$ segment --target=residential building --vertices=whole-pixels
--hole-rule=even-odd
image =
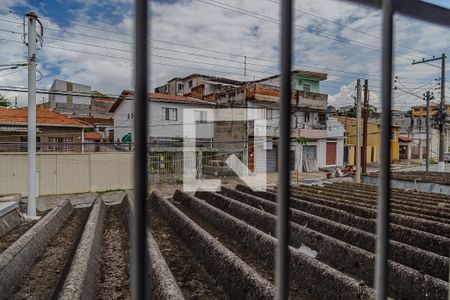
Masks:
[[[92,92],[92,99],[90,105],[90,117],[97,118],[108,119],[112,119],[114,114],[109,111],[116,100],[116,98],[113,98],[105,96],[100,93],[96,92]]]
[[[78,119],[88,124],[92,127],[94,131],[99,133],[99,136],[97,133],[96,137],[100,136],[100,140],[112,142],[114,141],[114,122],[113,118],[107,118],[109,119],[104,118],[86,117],[79,117],[76,119]]]
[[[292,114],[291,170],[303,170],[306,163],[314,168],[343,165],[344,130],[342,125],[334,119],[328,119],[327,114],[327,103],[328,95],[320,93],[320,81],[327,78],[328,74],[297,70],[293,73],[293,88],[291,96]],[[255,161],[256,153],[264,151],[266,155],[266,172],[274,172],[278,171],[278,147],[280,115],[279,110],[279,74],[249,83],[244,86],[228,88],[224,88],[216,93],[216,103],[218,108],[237,108],[244,107],[266,119],[266,137],[262,140],[255,135],[253,128],[253,121],[232,121],[216,122],[214,142],[227,149],[235,151],[248,149],[248,153],[244,156],[249,170],[258,172],[261,163]]]
[[[356,159],[355,155],[357,134],[356,133],[356,118],[341,116],[336,117],[343,126],[344,126],[346,135],[344,158],[345,164],[355,165]],[[373,120],[368,120],[367,141],[367,150],[366,159],[367,163],[379,162],[380,154],[381,132],[380,123]],[[394,161],[399,160],[399,127],[395,126],[392,126],[391,141],[391,159]],[[362,144],[362,121],[361,123],[361,146]]]
[[[91,152],[97,152],[101,150],[104,151],[106,147],[102,148],[100,144],[98,144],[102,141],[103,137],[101,132],[95,131],[91,131],[89,132],[85,132],[84,135],[84,139],[85,143],[84,147],[84,151]]]
[[[84,130],[92,126],[82,121],[48,109],[36,109],[37,135],[37,152],[55,152],[78,151],[83,151],[82,143],[84,140]],[[27,151],[27,130],[28,110],[25,108],[0,108],[0,141],[3,146],[0,150],[12,152],[19,151]]]
[[[327,79],[327,74],[325,73],[313,72],[305,70],[294,70],[290,73],[292,74],[291,81],[292,85],[292,89],[296,91],[301,91],[307,93],[315,93],[320,94],[320,82]],[[280,75],[274,75],[269,77],[263,78],[252,82],[266,85],[280,87],[281,78]]]
[[[90,115],[91,95],[91,87],[87,85],[80,84],[57,79],[55,79],[49,91],[49,108],[62,113],[73,116],[78,117],[86,117]]]
[[[186,96],[210,101],[214,101],[214,93],[224,87],[237,87],[245,84],[244,82],[221,77],[212,76],[200,74],[192,74],[185,77],[176,77],[170,80],[165,84],[156,88],[154,93],[159,93],[171,95]]]
[[[184,112],[188,109],[200,112],[201,118],[196,125],[196,135],[197,145],[210,146],[214,135],[214,126],[212,122],[207,122],[207,119],[211,117],[207,114],[213,114],[214,103],[194,98],[189,97],[156,93],[148,93],[149,107],[149,142],[153,145],[175,145],[180,146],[183,141],[183,126]],[[114,114],[114,137],[115,141],[122,141],[131,137],[131,143],[134,139],[134,95],[133,91],[124,90],[109,111]]]
[[[412,157],[415,158],[424,159],[426,152],[426,104],[411,107],[411,132],[410,136],[412,139]],[[439,156],[439,130],[436,121],[439,111],[439,105],[434,103],[430,103],[430,158],[437,159]],[[450,129],[448,125],[444,126],[445,142],[445,147],[446,151],[450,151]],[[450,105],[445,105],[445,111],[447,116],[450,116]],[[449,120],[449,117],[446,119]]]
[[[411,117],[409,113],[401,110],[392,110],[391,113],[392,125],[398,127],[399,133],[401,135],[406,135],[410,134],[411,130],[411,123],[412,125]]]

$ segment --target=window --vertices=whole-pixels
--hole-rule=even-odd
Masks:
[[[271,109],[266,109],[266,114],[265,118],[268,120],[274,119],[273,118],[273,110]]]
[[[175,108],[162,108],[162,119],[164,120],[177,121],[177,109]]]
[[[184,84],[178,84],[178,91],[183,91],[184,89]]]
[[[326,114],[324,113],[319,113],[318,116],[318,120],[319,124],[321,124],[325,125],[326,123]]]
[[[207,121],[207,111],[195,111],[195,118],[196,122],[201,123],[206,123]]]
[[[72,137],[49,137],[48,140],[48,151],[60,152],[64,151],[73,151],[73,145],[70,144],[74,142]]]
[[[310,118],[310,113],[308,112],[304,112],[304,121],[305,123],[309,122]]]
[[[193,81],[191,80],[189,80],[188,84],[189,88],[192,88],[193,86]]]
[[[310,92],[310,85],[308,84],[303,84],[303,91],[306,92]]]

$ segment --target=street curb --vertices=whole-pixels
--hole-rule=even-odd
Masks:
[[[24,218],[23,217],[20,212],[16,209],[0,217],[0,237],[1,237],[6,234],[13,229],[18,226],[22,223]]]
[[[86,223],[79,243],[71,264],[70,269],[58,298],[61,299],[91,299],[95,298],[95,294],[99,269],[99,258],[101,246],[104,221],[106,213],[106,206],[101,196],[98,196],[93,205]]]
[[[21,282],[23,277],[31,268],[37,257],[40,256],[47,245],[73,210],[73,206],[66,200],[51,211],[29,230],[23,235],[0,255],[0,299],[6,299],[12,294],[14,290]]]

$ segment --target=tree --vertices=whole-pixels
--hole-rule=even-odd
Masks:
[[[352,107],[345,112],[347,113],[341,113],[341,115],[346,115],[350,117],[356,117],[356,107],[354,106]],[[368,114],[369,118],[370,118],[374,117],[375,113],[377,113],[377,108],[374,106],[370,104],[369,103]],[[363,106],[361,107],[362,111],[364,109]],[[363,105],[362,103],[361,105]]]
[[[0,107],[7,107],[11,106],[11,102],[5,97],[2,95],[0,95]]]

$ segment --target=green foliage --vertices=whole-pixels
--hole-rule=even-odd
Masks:
[[[341,115],[346,115],[350,117],[356,117],[356,106],[350,108],[347,112],[343,114],[341,112]],[[376,112],[377,112],[377,108],[374,106],[370,104],[369,103],[368,114],[369,118],[373,117]],[[365,108],[361,107],[362,111]]]
[[[0,107],[9,107],[11,106],[11,102],[5,97],[2,95],[0,95]]]
[[[307,143],[307,139],[304,137],[300,137],[302,136],[298,137],[295,139],[297,144],[304,145],[308,144]]]

